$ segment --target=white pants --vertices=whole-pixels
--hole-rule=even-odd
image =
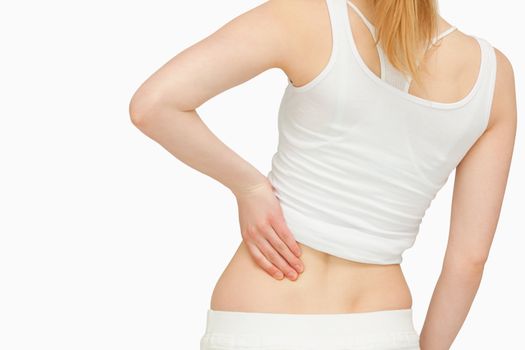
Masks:
[[[200,350],[333,350],[420,350],[419,343],[419,335],[413,326],[412,309],[385,310],[368,312],[348,313],[316,314],[294,314],[224,311],[208,309],[207,316],[206,330],[200,341]]]

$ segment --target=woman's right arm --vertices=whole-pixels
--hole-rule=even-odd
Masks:
[[[489,124],[485,132],[468,152],[456,169],[452,202],[449,238],[443,264],[443,268],[434,291],[420,336],[420,350],[448,350],[452,344],[466,318],[480,284],[483,272],[498,221],[508,177],[514,145],[517,122],[516,102],[514,76],[510,62],[500,51],[496,49],[497,65],[497,73],[495,90]]]
[[[215,95],[240,84],[271,68],[280,68],[285,70],[287,54],[291,45],[289,37],[291,2],[287,0],[270,0],[236,17],[207,37],[179,53],[155,72],[140,86],[131,99],[129,112],[134,125],[185,164],[220,182],[233,192],[240,206],[242,233],[255,260],[267,273],[281,280],[280,271],[287,275],[293,274],[294,267],[299,264],[298,273],[302,270],[299,246],[286,226],[277,199],[273,194],[272,187],[266,177],[216,137],[200,118],[196,109]]]

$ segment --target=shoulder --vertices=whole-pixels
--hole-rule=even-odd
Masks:
[[[307,39],[312,35],[319,32],[321,26],[329,27],[330,23],[327,0],[270,0],[260,5],[265,7],[268,14],[273,17],[272,21],[278,23],[281,33],[292,47],[297,40]]]
[[[463,66],[471,65],[475,62],[479,62],[480,58],[480,50],[481,48],[478,43],[478,39],[488,45],[490,54],[494,54],[495,58],[495,68],[497,72],[497,85],[501,85],[500,87],[507,89],[514,85],[514,74],[512,65],[509,59],[502,51],[495,47],[486,39],[469,35],[459,32],[461,34],[456,37],[453,48],[456,53],[461,51],[460,59]]]
[[[279,14],[289,15],[292,17],[299,17],[308,13],[317,8],[327,6],[327,0],[268,0],[259,6],[262,6],[276,10]]]
[[[513,79],[514,75],[512,65],[509,59],[504,53],[494,46],[486,39],[466,34],[458,30],[458,35],[455,36],[455,40],[451,40],[450,50],[456,52],[456,56],[461,58],[461,63],[468,65],[472,65],[475,61],[479,61],[480,57],[480,47],[478,43],[478,39],[488,44],[491,50],[493,50],[496,58],[496,64],[499,77],[508,81]],[[461,55],[457,55],[458,52],[461,52]]]
[[[491,68],[495,73],[494,79],[489,82],[493,94],[492,99],[491,114],[489,122],[489,127],[501,119],[515,117],[514,109],[516,103],[514,73],[510,59],[499,49],[493,46],[489,40],[471,35],[466,34],[458,30],[456,35],[452,36],[445,46],[447,53],[443,58],[456,68],[456,73],[458,77],[464,77],[469,71],[474,72],[472,67],[480,67],[481,53],[480,40],[489,46],[489,54],[494,55],[487,62],[494,65]],[[475,72],[480,72],[478,68]]]
[[[514,125],[517,117],[516,102],[515,80],[513,67],[508,57],[499,49],[491,45],[491,47],[494,51],[496,62],[496,72],[494,84],[494,90],[489,127],[501,123],[509,123]]]
[[[281,57],[282,58],[279,67],[288,77],[294,76],[295,77],[302,76],[303,72],[309,70],[312,65],[324,64],[331,52],[332,40],[331,20],[327,0],[270,0],[266,4],[272,11],[275,17],[278,18],[280,34],[285,48]]]
[[[440,44],[442,54],[440,54],[440,58],[447,66],[455,68],[451,72],[454,76],[468,79],[469,81],[475,78],[479,72],[479,70],[481,59],[481,47],[476,37],[467,34],[458,29],[457,29]]]
[[[248,11],[259,15],[264,16],[275,24],[279,24],[280,28],[295,29],[315,28],[315,24],[320,18],[320,11],[328,12],[327,0],[268,0]],[[313,19],[314,23],[305,21]]]
[[[469,35],[458,31],[459,35],[457,35],[452,48],[457,52],[461,52],[462,60],[464,64],[472,64],[480,55],[480,48],[477,40],[475,36]],[[505,54],[497,48],[493,46],[487,39],[479,38],[481,40],[486,42],[494,52],[496,57],[497,69],[499,77],[509,82],[513,79],[514,75],[511,62]]]
[[[499,48],[493,47],[495,53],[497,66],[497,79],[502,83],[505,88],[509,88],[514,86],[514,71],[511,63],[509,59]]]
[[[254,37],[259,42],[270,50],[274,51],[276,60],[274,66],[276,67],[283,68],[288,65],[290,54],[304,48],[304,44],[309,42],[307,40],[319,30],[320,19],[325,17],[321,15],[327,13],[327,0],[268,0],[252,8],[233,19],[228,23],[228,27],[244,32],[247,36]],[[328,26],[330,22],[326,19]]]

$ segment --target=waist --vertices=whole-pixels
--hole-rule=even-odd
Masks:
[[[246,348],[273,349],[400,349],[407,349],[419,350],[419,335],[414,327],[411,309],[388,310],[375,312],[345,313],[329,314],[296,314],[219,311],[210,309],[207,313],[206,328],[201,340],[201,349],[228,349],[240,347]]]
[[[274,194],[279,200],[287,225],[296,240],[330,254],[347,260],[371,264],[401,264],[403,252],[414,245],[419,229],[421,216],[414,216],[406,205],[392,198],[386,199],[377,194],[373,194],[365,190],[359,189],[337,192],[337,188],[328,188],[325,181],[320,180],[307,185],[294,177],[281,175],[275,167],[268,176],[274,188]],[[397,202],[395,209],[387,208]]]
[[[347,313],[411,308],[412,304],[411,294],[399,264],[375,264],[361,263],[337,257],[314,249],[306,245],[299,243],[303,253],[300,259],[304,262],[305,269],[294,282],[288,279],[277,280],[267,274],[252,258],[245,244],[241,242],[233,257],[219,278],[213,291],[210,306],[211,310],[255,312],[294,313]]]

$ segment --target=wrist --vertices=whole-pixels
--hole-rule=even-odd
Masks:
[[[269,190],[273,191],[273,186],[267,178],[264,178],[259,182],[247,185],[237,186],[234,188],[230,188],[235,197],[239,198],[249,196],[260,192],[261,191],[265,191]]]

